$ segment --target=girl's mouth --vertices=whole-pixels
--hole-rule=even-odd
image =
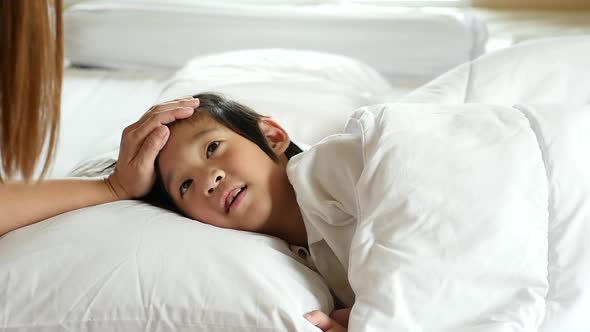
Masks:
[[[235,209],[245,194],[245,193],[247,189],[247,185],[243,186],[245,187],[237,188],[228,195],[226,202],[226,213],[228,213],[232,210]]]

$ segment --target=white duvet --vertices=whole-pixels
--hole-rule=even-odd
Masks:
[[[486,104],[443,105],[427,104],[386,104],[362,108],[353,115],[353,130],[362,133],[364,169],[357,184],[358,205],[358,224],[351,243],[348,276],[356,297],[349,324],[349,331],[590,331],[590,141],[590,106],[542,105],[497,106]]]

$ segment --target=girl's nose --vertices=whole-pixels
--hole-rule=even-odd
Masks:
[[[209,176],[209,180],[207,186],[207,195],[209,195],[213,194],[215,190],[223,179],[224,179],[225,175],[225,173],[221,170],[215,170],[212,175]]]

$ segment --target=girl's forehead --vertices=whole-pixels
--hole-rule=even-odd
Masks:
[[[206,125],[212,124],[216,122],[212,117],[205,112],[201,111],[200,113],[197,109],[191,116],[185,119],[178,120],[172,123],[172,126],[191,126],[197,128]]]
[[[208,117],[201,116],[201,117],[193,119],[194,118],[183,119],[185,120],[179,120],[169,125],[170,132],[170,136],[168,141],[171,145],[180,143],[188,138],[197,132],[213,128],[218,128],[220,129],[224,127]]]
[[[189,130],[197,131],[210,128],[228,129],[228,128],[206,113],[195,113],[194,115],[188,118],[183,120],[179,120],[171,125],[171,131],[176,127],[181,127],[183,131],[191,131]]]

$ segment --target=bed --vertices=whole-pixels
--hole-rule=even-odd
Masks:
[[[196,1],[186,0],[164,1],[160,0],[122,1],[86,0],[69,8],[66,17],[66,48],[73,63],[100,65],[115,68],[170,68],[177,69],[194,56],[243,49],[277,48],[304,49],[346,55],[371,65],[389,80],[396,82],[428,80],[455,66],[483,54],[487,39],[487,26],[470,10],[456,10],[448,8],[432,8],[366,5],[322,0],[304,1]],[[100,43],[87,42],[102,37]]]
[[[334,307],[333,297],[320,276],[306,267],[301,257],[291,251],[285,242],[267,236],[220,229],[194,222],[170,212],[135,201],[122,201],[67,213],[4,235],[0,239],[0,329],[11,331],[316,331],[301,315],[316,308],[329,313]],[[400,96],[388,80],[371,66],[348,57],[315,51],[298,51],[272,48],[198,55],[180,69],[171,67],[146,70],[67,67],[65,74],[62,127],[56,160],[49,177],[84,175],[98,163],[115,159],[121,130],[154,103],[198,91],[218,91],[242,101],[262,113],[276,118],[299,144],[310,145],[333,133],[339,132],[355,109],[364,105],[397,101]],[[497,52],[457,68],[404,98],[405,103],[461,103],[475,101],[510,103],[524,99],[560,100],[567,98],[586,104],[590,97],[588,80],[590,67],[584,54],[590,49],[587,37],[544,41]],[[551,74],[538,70],[549,62],[553,64]],[[506,76],[494,75],[499,67],[506,69]],[[522,58],[537,65],[522,66]],[[506,84],[518,78],[519,85]],[[521,69],[517,76],[509,69]],[[543,331],[560,331],[548,327]],[[584,296],[579,305],[587,303]]]

